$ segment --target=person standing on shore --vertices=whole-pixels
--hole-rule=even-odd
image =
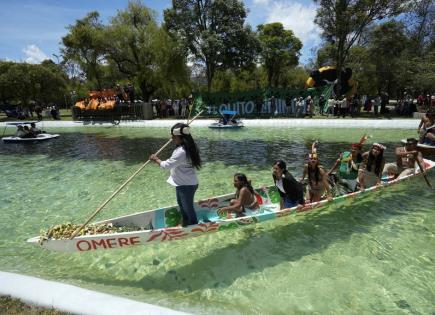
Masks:
[[[201,160],[198,149],[190,133],[190,129],[187,124],[177,123],[171,129],[172,142],[177,146],[169,159],[163,161],[156,155],[152,154],[149,159],[155,162],[163,169],[170,169],[170,176],[167,181],[171,185],[175,187],[177,200],[183,219],[182,225],[184,226],[197,224],[198,222],[194,206],[194,196],[198,186],[198,180],[195,169],[201,169]]]

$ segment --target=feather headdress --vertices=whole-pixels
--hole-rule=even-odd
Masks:
[[[362,146],[367,139],[371,138],[372,137],[366,134],[364,134],[361,138],[359,142],[358,143],[354,143],[351,145],[353,149],[357,149],[361,150],[362,148]]]
[[[318,142],[316,139],[315,143],[314,141],[311,148],[311,152],[308,156],[308,159],[311,160],[316,160],[318,159],[317,150]]]

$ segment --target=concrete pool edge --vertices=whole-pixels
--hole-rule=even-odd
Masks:
[[[48,308],[53,308],[58,310],[75,314],[90,314],[94,315],[127,314],[131,315],[148,314],[160,314],[177,315],[188,314],[185,313],[150,304],[140,302],[108,294],[81,288],[76,286],[13,273],[0,271],[0,295],[10,296],[14,298],[18,298],[24,302]]]
[[[303,119],[247,119],[243,120],[245,127],[303,127],[320,128],[324,127],[343,128],[364,128],[387,129],[417,129],[419,123],[419,119],[342,119],[310,119],[307,118]],[[115,125],[111,122],[101,122],[97,121],[93,122],[75,121],[42,121],[38,124],[44,128],[57,127],[63,127],[67,128],[76,127],[162,127],[170,127],[179,122],[184,122],[187,120],[177,119],[167,119],[163,120],[148,120],[126,121],[121,121],[119,125]],[[199,127],[206,127],[213,122],[216,122],[216,119],[200,119],[194,121],[192,124]],[[12,122],[1,122],[0,127],[16,127],[13,125],[5,125]]]

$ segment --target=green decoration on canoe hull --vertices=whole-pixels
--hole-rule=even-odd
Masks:
[[[165,222],[167,227],[174,227],[181,223],[182,216],[181,215],[176,208],[172,208],[165,211]]]

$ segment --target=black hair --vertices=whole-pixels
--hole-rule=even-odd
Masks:
[[[247,189],[253,194],[255,193],[250,181],[247,178],[245,174],[241,173],[238,173],[234,174],[234,177],[238,179],[239,181],[243,183],[243,187],[249,188]]]
[[[280,169],[285,171],[286,169],[286,163],[282,160],[278,160],[276,161],[275,161],[273,165],[277,165]]]
[[[187,157],[191,162],[192,166],[196,168],[196,169],[200,169],[202,164],[201,159],[199,154],[199,150],[191,135],[189,134],[183,134],[183,129],[187,127],[188,127],[188,125],[183,123],[176,123],[171,129],[171,134],[173,134],[173,130],[176,129],[180,128],[181,146],[185,149]]]
[[[370,149],[367,163],[367,167],[366,165],[368,171],[371,171],[371,167],[373,163],[375,163],[374,174],[378,176],[382,173],[381,166],[383,160],[383,156],[384,150],[382,149],[380,149],[380,151],[377,157],[376,158]]]
[[[287,171],[286,167],[286,163],[282,160],[279,160],[275,161],[273,165],[277,165],[282,171],[283,169],[283,173],[286,173]],[[273,177],[276,180],[278,180],[274,174]]]

